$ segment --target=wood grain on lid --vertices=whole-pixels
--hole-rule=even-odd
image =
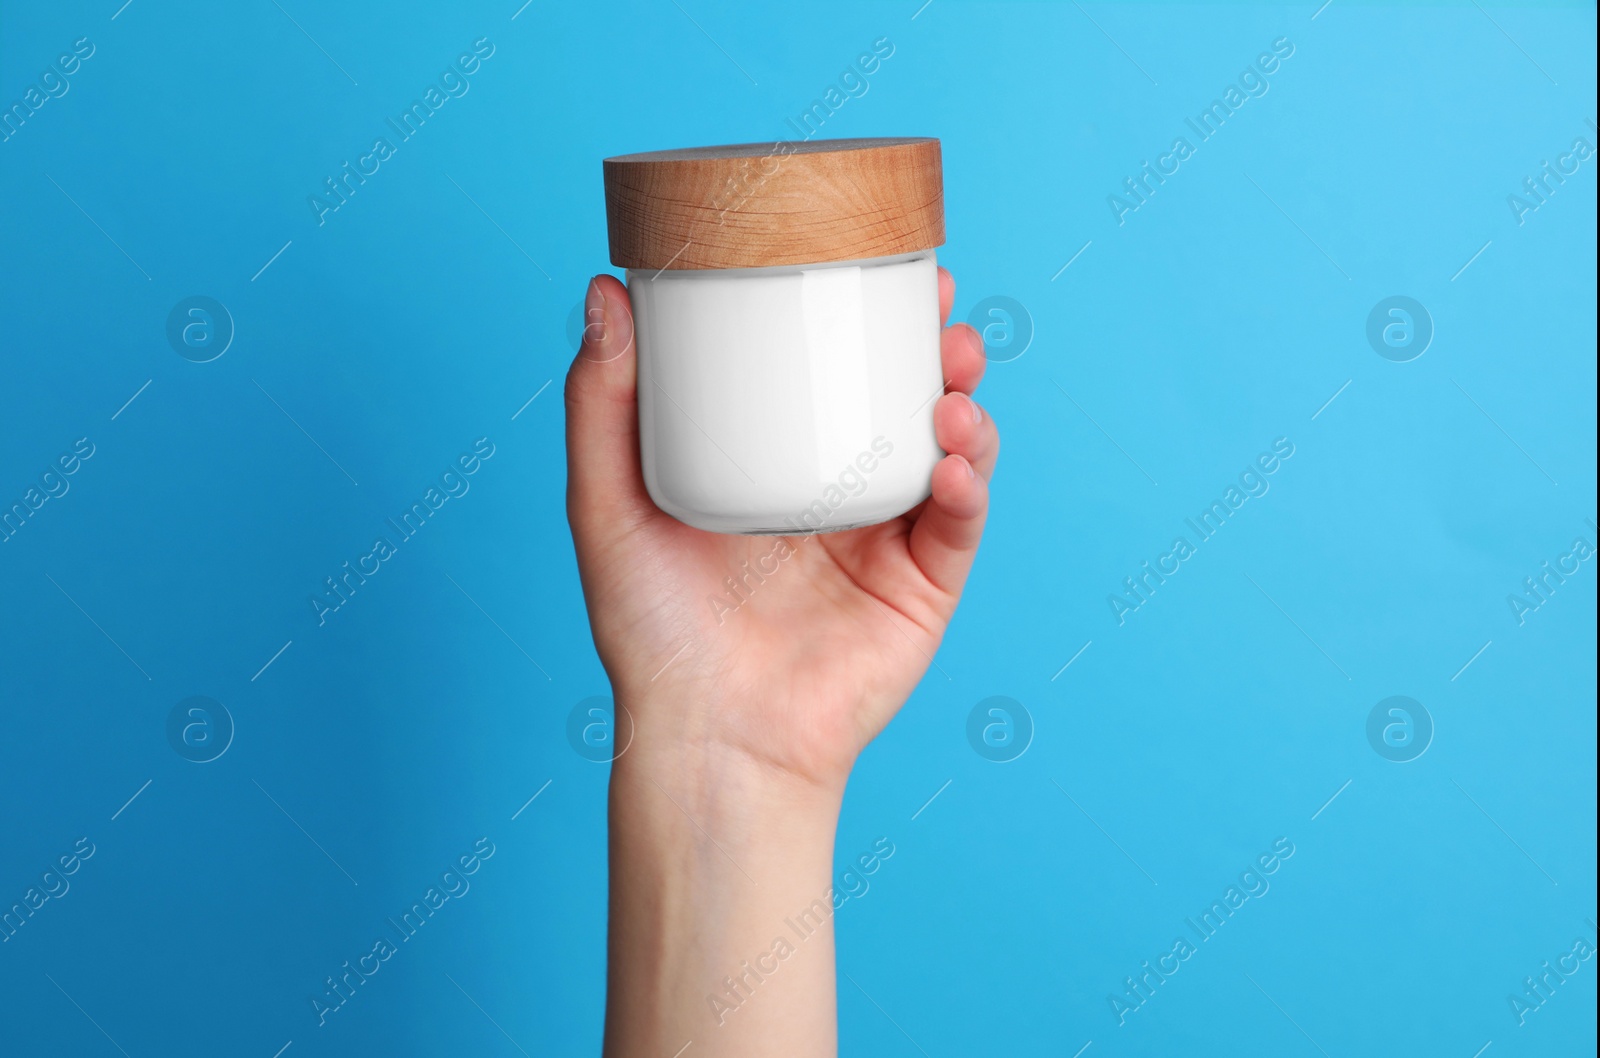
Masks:
[[[945,242],[940,144],[935,138],[880,138],[746,144],[641,153],[605,159],[603,165],[611,263],[633,269],[721,269],[853,260],[926,250]]]

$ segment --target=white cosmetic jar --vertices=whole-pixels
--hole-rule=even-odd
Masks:
[[[929,497],[932,469],[943,456],[935,438],[932,409],[943,390],[935,246],[944,241],[938,140],[819,141],[668,151],[605,160],[612,261],[625,267],[634,316],[641,457],[645,485],[656,506],[689,526],[720,533],[796,535],[854,528],[892,520]]]

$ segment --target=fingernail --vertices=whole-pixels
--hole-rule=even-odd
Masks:
[[[982,421],[983,415],[980,407],[972,398],[968,397],[968,401],[971,408],[972,423],[976,424]]]
[[[627,298],[604,298],[604,309],[606,320],[605,335],[608,361],[622,357],[632,350],[635,338],[634,325]]]
[[[975,477],[975,472],[971,462],[963,458],[963,462],[966,468],[967,474],[970,480]]]
[[[592,278],[588,286],[585,297],[585,314],[584,338],[585,342],[597,344],[604,342],[606,333],[605,326],[605,310],[606,300],[596,278]]]

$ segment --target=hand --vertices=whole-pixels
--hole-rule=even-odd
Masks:
[[[941,352],[948,392],[935,405],[936,437],[946,455],[932,473],[932,498],[890,523],[812,537],[777,538],[718,535],[687,527],[655,507],[641,476],[635,391],[636,363],[629,296],[621,282],[604,274],[591,282],[586,299],[586,338],[567,378],[568,511],[596,646],[620,704],[631,712],[638,743],[676,755],[741,758],[824,787],[840,789],[859,751],[889,722],[929,666],[958,601],[982,533],[999,442],[994,423],[971,398],[986,364],[978,332],[962,323],[942,331]],[[730,613],[724,584],[767,555],[761,569],[779,568],[748,591],[749,600]],[[941,320],[951,312],[955,281],[941,268],[938,275]]]

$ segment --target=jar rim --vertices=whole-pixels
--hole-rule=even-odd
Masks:
[[[902,264],[927,259],[936,260],[936,250],[929,249],[897,254],[858,259],[738,268],[716,269],[626,269],[629,283],[636,281],[650,282],[660,278],[675,279],[691,279],[697,277],[735,278],[755,278],[797,275],[807,272],[851,267],[872,268]]]

